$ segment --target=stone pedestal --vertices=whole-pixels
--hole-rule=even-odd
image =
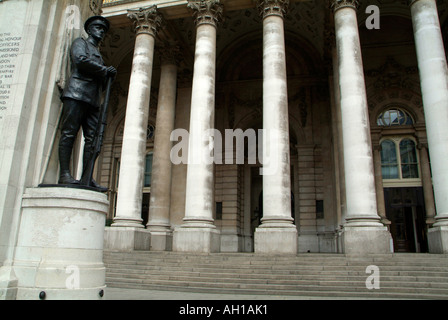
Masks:
[[[104,248],[109,250],[128,251],[140,250],[145,251],[149,251],[151,246],[151,235],[149,231],[141,228],[125,227],[109,227],[105,229],[104,238]]]
[[[297,246],[297,231],[295,226],[292,226],[289,228],[283,226],[281,227],[270,227],[262,226],[256,229],[254,236],[254,245],[256,253],[265,254],[297,254],[298,249]]]
[[[103,240],[105,221],[109,204],[106,195],[88,190],[63,188],[38,188],[27,189],[23,197],[22,208],[22,215],[16,251],[12,265],[18,283],[16,299],[21,300],[37,300],[41,299],[56,300],[102,300],[105,292],[105,267],[103,263]]]
[[[173,247],[173,251],[180,252],[207,253],[216,253],[220,252],[221,241],[220,238],[220,232],[216,229],[212,227],[191,227],[181,226],[183,227],[176,228],[174,232]]]
[[[345,226],[341,234],[341,239],[342,249],[345,254],[353,255],[378,254],[384,254],[393,252],[392,238],[387,228],[388,227],[349,227]]]
[[[428,237],[429,252],[437,254],[448,254],[448,226],[439,226],[437,227],[429,228],[427,237]]]
[[[299,253],[308,252],[314,253],[316,252],[320,252],[319,247],[319,240],[318,236],[316,232],[312,233],[301,232],[298,236],[298,251]]]

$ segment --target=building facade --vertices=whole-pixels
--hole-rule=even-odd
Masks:
[[[256,233],[277,228],[284,239],[286,233],[297,239],[297,252],[344,252],[343,235],[347,225],[386,227],[392,238],[393,250],[397,252],[428,252],[428,229],[436,222],[436,202],[433,191],[433,159],[429,158],[429,141],[422,83],[422,74],[415,21],[420,11],[432,11],[439,22],[439,48],[443,49],[444,3],[429,9],[428,4],[404,3],[364,3],[356,1],[316,2],[286,1],[246,1],[169,3],[144,3],[122,4],[118,1],[104,2],[103,11],[114,27],[103,48],[110,58],[109,62],[119,67],[120,75],[116,85],[115,102],[100,170],[101,182],[111,187],[110,217],[113,228],[123,226],[139,229],[144,227],[162,240],[153,242],[152,250],[171,250],[176,232],[200,220],[200,229],[221,244],[212,249],[224,252],[256,252]],[[138,124],[125,122],[141,108],[130,111],[135,46],[140,35],[139,22],[157,29],[153,51],[146,48],[153,61],[150,77],[151,89],[147,88],[149,121],[140,123],[140,143],[145,141],[128,165],[141,170],[134,178],[126,168],[123,149],[127,143],[126,127]],[[182,138],[170,135],[174,130],[184,129],[194,139],[193,130],[199,128],[216,130],[220,138],[215,153],[214,166],[189,166],[187,156],[178,165],[168,159],[175,152],[182,150]],[[249,157],[252,133],[261,130],[279,130],[281,143],[273,153],[281,154],[282,172],[273,176],[260,174],[261,158],[254,161]],[[245,133],[245,160],[238,162],[237,150],[241,132]],[[269,251],[296,250],[290,239],[285,244],[272,235],[279,246]],[[129,177],[122,188],[135,193],[123,195],[120,202],[120,174]],[[227,140],[233,140],[234,155],[227,154]],[[197,134],[198,140],[190,140],[190,148],[197,146],[204,135]],[[356,47],[352,47],[343,32],[349,32]],[[130,14],[130,9],[142,8],[139,15]],[[197,250],[210,250],[208,241]],[[202,58],[200,44],[208,45]],[[261,228],[263,221],[276,227]],[[201,29],[205,29],[204,38],[198,39]],[[434,95],[434,89],[428,88],[428,95]],[[216,240],[215,230],[219,231],[220,240]],[[182,243],[200,241],[184,239]],[[156,16],[164,20],[162,27]],[[442,49],[440,58],[447,57]],[[257,151],[261,140],[256,139]]]
[[[109,19],[112,27],[101,48],[106,63],[119,69],[113,88],[106,136],[95,174],[97,182],[108,187],[109,212],[104,245],[108,249],[196,252],[223,252],[296,253],[307,252],[352,253],[423,252],[446,253],[448,249],[448,170],[446,164],[448,153],[448,76],[445,47],[448,39],[448,10],[445,1],[428,0],[396,1],[317,0],[313,1],[276,0],[126,1],[32,1],[8,0],[0,2],[0,86],[1,176],[0,185],[0,280],[11,279],[21,231],[22,200],[27,189],[56,183],[58,175],[57,143],[61,105],[59,94],[69,74],[68,51],[72,40],[83,33],[82,24],[90,15],[101,14]],[[73,154],[73,171],[80,175],[80,153]]]

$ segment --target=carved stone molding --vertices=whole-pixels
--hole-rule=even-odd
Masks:
[[[192,10],[196,25],[197,26],[204,24],[209,24],[217,27],[220,21],[222,21],[224,7],[219,0],[201,0],[197,1],[188,1],[188,8]]]
[[[257,6],[259,10],[261,17],[264,19],[269,16],[275,15],[284,18],[288,10],[289,6],[289,0],[257,0]]]
[[[418,76],[418,67],[414,66],[410,67],[405,67],[395,60],[392,56],[388,56],[385,63],[377,69],[369,70],[366,71],[366,76],[372,79],[369,79],[375,89],[379,89],[396,88],[414,90],[418,89],[414,83],[418,83],[418,78],[416,81],[415,77]]]
[[[89,3],[90,8],[92,12],[96,15],[100,15],[102,14],[102,10],[103,0],[90,0]]]
[[[154,37],[156,36],[158,31],[162,24],[163,20],[162,15],[158,12],[156,4],[148,7],[137,9],[128,9],[128,18],[134,22],[135,31],[137,35],[140,34],[148,34]]]
[[[356,10],[358,10],[358,9],[360,5],[360,0],[330,0],[330,8],[335,12],[341,8],[350,7]]]

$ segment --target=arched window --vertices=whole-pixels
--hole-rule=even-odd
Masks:
[[[378,126],[389,127],[396,126],[409,125],[413,125],[414,121],[411,115],[406,111],[400,108],[390,108],[385,111],[378,116],[377,121]]]
[[[416,148],[416,144],[411,138],[404,137],[387,138],[381,142],[381,153],[382,175],[384,180],[396,180],[407,181],[419,179],[419,167]]]

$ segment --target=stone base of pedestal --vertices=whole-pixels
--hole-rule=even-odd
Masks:
[[[12,267],[18,282],[16,300],[37,300],[41,299],[56,300],[98,300],[103,299],[105,291],[105,267],[103,263],[103,238],[105,222],[109,204],[106,195],[96,192],[86,190],[62,188],[38,188],[27,189],[23,197],[21,220],[16,250]]]
[[[169,231],[150,231],[151,238],[150,245],[150,250],[153,251],[172,251],[173,245],[173,232]]]
[[[5,266],[0,268],[0,300],[15,300],[17,296],[18,284],[18,280],[14,273],[13,269],[10,267]]]
[[[232,253],[242,252],[244,248],[243,237],[237,234],[228,234],[227,232],[225,235],[223,230],[221,230],[221,252]]]
[[[298,237],[298,252],[301,253],[309,253],[307,252],[313,253],[320,252],[319,247],[319,240],[318,236],[315,232],[310,234],[303,233],[301,232]]]
[[[151,247],[151,235],[149,231],[145,229],[141,228],[121,227],[106,227],[104,235],[104,248],[108,250],[125,251],[132,251],[136,250],[143,251],[149,251]]]
[[[264,227],[262,226],[256,229],[254,236],[254,249],[255,253],[268,254],[298,254],[298,241],[297,230],[295,226],[291,225],[290,227]]]
[[[428,232],[428,236],[427,234],[428,240],[429,251],[430,253],[441,254],[447,254],[448,252],[448,226],[437,226],[439,227],[434,227],[429,229]]]
[[[181,226],[183,227],[176,228],[174,232],[173,243],[173,251],[180,252],[205,253],[219,253],[221,244],[220,233],[217,229],[210,227],[189,227]]]
[[[341,241],[343,253],[348,254],[360,255],[367,254],[384,254],[393,252],[393,247],[391,234],[387,229],[387,227],[345,227],[341,233]]]

